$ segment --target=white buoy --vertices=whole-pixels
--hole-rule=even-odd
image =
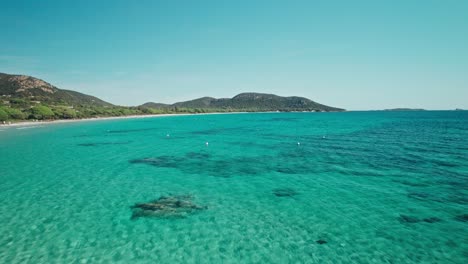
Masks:
[[[170,137],[169,133],[168,135],[167,133],[166,137]]]
[[[298,147],[301,143],[299,142],[297,142]]]
[[[207,142],[204,144],[207,146],[210,144]]]

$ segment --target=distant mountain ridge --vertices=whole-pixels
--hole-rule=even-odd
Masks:
[[[242,93],[231,98],[222,98],[204,97],[188,101],[171,104],[149,103],[133,107],[117,106],[95,97],[74,91],[61,89],[43,80],[31,76],[0,73],[0,122],[4,123],[12,121],[33,120],[77,119],[86,118],[157,114],[196,113],[231,112],[248,112],[281,111],[285,112],[300,111],[345,111],[342,109],[323,105],[303,97],[283,97],[271,94],[253,93]]]
[[[171,105],[149,102],[142,105],[139,107],[158,108],[186,108],[209,109],[228,109],[250,111],[327,111],[344,111],[344,109],[323,105],[306,98],[294,96],[284,97],[272,94],[256,93],[242,93],[230,98],[222,98],[218,99],[210,97],[204,97],[192,100],[182,102],[178,102]]]
[[[419,108],[395,108],[391,109],[385,109],[382,111],[426,111],[425,109]]]

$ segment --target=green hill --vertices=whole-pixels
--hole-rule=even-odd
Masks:
[[[0,73],[0,96],[4,98],[20,98],[47,104],[60,104],[74,106],[74,105],[81,106],[113,106],[111,104],[95,97],[73,91],[65,90],[60,89],[42,80],[30,76],[20,75],[13,75],[2,73]]]
[[[183,102],[179,102],[171,105],[152,103],[147,103],[141,106],[143,107],[156,108],[162,109],[167,108],[193,108],[208,111],[213,111],[217,110],[222,111],[283,111],[287,112],[290,111],[344,111],[343,109],[332,107],[317,103],[309,99],[302,97],[283,97],[271,94],[253,93],[242,93],[231,98],[224,98],[218,99],[210,97],[204,97],[197,99]]]
[[[149,103],[146,103],[140,106],[140,107],[149,108],[159,109],[162,108],[168,108],[172,105],[160,103],[147,102]]]
[[[29,119],[38,120],[68,119],[134,115],[181,113],[233,112],[286,111],[344,111],[342,109],[326,106],[302,97],[283,97],[271,94],[249,93],[243,93],[231,98],[224,98],[218,99],[210,97],[205,97],[193,100],[171,104],[147,103],[137,107],[129,107],[117,106],[92,96],[73,91],[60,89],[40,79],[29,76],[0,73],[0,122],[17,121]]]
[[[123,107],[114,105],[92,96],[73,91],[60,89],[40,79],[29,76],[0,73],[0,122],[26,120],[24,119],[43,120],[64,119],[87,118],[107,116],[117,116],[139,114],[144,114],[144,111],[133,107]]]

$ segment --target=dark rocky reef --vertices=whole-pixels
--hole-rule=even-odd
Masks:
[[[133,129],[117,130],[108,130],[107,133],[125,133],[140,132],[154,130],[158,129],[156,128],[143,128],[139,129]]]
[[[456,217],[454,219],[461,222],[468,222],[468,214],[463,214],[461,215],[454,216]]]
[[[176,168],[178,167],[180,163],[184,162],[184,159],[179,157],[174,156],[162,155],[164,156],[160,156],[152,158],[147,158],[130,160],[129,162],[133,164],[146,164],[157,167],[172,168]]]
[[[242,132],[252,132],[256,130],[244,127],[228,127],[226,128],[214,128],[202,130],[199,130],[191,132],[190,134],[195,135],[210,135],[229,134],[236,134]]]
[[[270,122],[272,121],[277,122],[294,122],[298,120],[300,118],[290,117],[276,117],[278,118],[273,118],[265,120],[263,121]]]
[[[454,191],[453,194],[449,195],[434,194],[427,192],[408,192],[407,197],[414,199],[423,201],[428,202],[449,203],[455,203],[465,205],[468,203],[468,198],[467,198],[459,191]]]
[[[161,218],[170,217],[185,217],[190,214],[202,210],[207,209],[207,206],[200,206],[193,203],[193,196],[189,195],[181,195],[179,196],[176,195],[172,196],[162,196],[155,200],[145,203],[137,203],[131,207],[132,211],[131,219],[137,219],[141,217],[157,217]]]
[[[411,224],[423,222],[430,223],[435,223],[440,222],[443,220],[437,217],[431,217],[420,219],[416,217],[412,216],[404,215],[401,214],[399,218],[397,219],[401,222],[399,223],[407,224]]]
[[[397,219],[402,223],[416,223],[420,222],[420,219],[412,216],[404,215],[399,215],[401,216]]]
[[[272,191],[275,196],[280,197],[290,197],[294,196],[298,194],[298,192],[293,189],[289,188],[277,188]]]
[[[424,218],[422,221],[429,223],[434,223],[443,221],[439,218],[435,217],[430,217],[428,218]]]
[[[211,158],[211,154],[210,153],[196,152],[190,152],[185,154],[186,158],[193,159],[207,159]]]
[[[172,168],[177,169],[185,173],[194,174],[206,174],[217,177],[229,177],[237,175],[254,175],[264,173],[270,171],[268,163],[263,161],[267,159],[271,159],[271,157],[262,156],[250,157],[230,157],[214,158],[209,152],[190,152],[182,156],[165,155],[131,160],[129,162],[133,164],[144,164],[161,168]]]
[[[85,143],[76,144],[79,146],[89,147],[93,147],[109,145],[122,145],[129,144],[130,142],[130,141],[128,142],[103,142]]]
[[[413,187],[426,187],[430,185],[426,183],[417,182],[415,181],[405,180],[393,180],[391,181],[395,182],[405,185]]]
[[[316,243],[321,244],[325,244],[328,242],[326,240],[320,239],[316,241]]]

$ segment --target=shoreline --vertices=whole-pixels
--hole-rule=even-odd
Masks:
[[[43,121],[31,121],[19,122],[8,124],[0,124],[0,128],[7,128],[34,126],[47,125],[69,123],[82,122],[111,120],[128,119],[150,118],[159,117],[182,116],[201,115],[205,115],[228,114],[236,114],[249,113],[247,112],[221,112],[219,113],[190,113],[168,114],[162,114],[140,115],[119,116],[111,117],[98,117],[94,118],[72,119],[49,120]]]
[[[150,118],[159,117],[183,116],[204,115],[211,115],[234,114],[262,113],[284,113],[286,112],[268,111],[266,112],[223,112],[201,113],[186,113],[164,114],[160,114],[138,115],[120,116],[102,117],[75,119],[44,120],[36,121],[22,121],[9,124],[0,124],[1,129],[7,128],[36,126],[57,124],[72,123],[78,122],[101,121],[109,120],[130,119]],[[306,112],[309,113],[316,113],[314,112]],[[299,113],[304,113],[302,112],[296,112]]]

